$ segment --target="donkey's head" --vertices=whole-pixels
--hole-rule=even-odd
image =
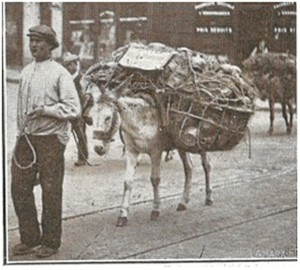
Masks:
[[[249,57],[243,60],[242,64],[242,68],[244,72],[246,71],[250,71],[257,70],[259,66],[259,62],[257,57],[253,56],[249,56]]]
[[[119,129],[121,121],[119,110],[118,100],[120,96],[125,95],[129,90],[128,86],[132,78],[130,77],[114,89],[110,90],[104,87],[98,90],[101,94],[95,102],[95,105],[91,112],[92,116],[94,120],[93,128],[94,128],[93,134],[94,144],[94,149],[97,154],[102,155],[106,154],[110,146],[110,142],[112,142],[115,135]]]

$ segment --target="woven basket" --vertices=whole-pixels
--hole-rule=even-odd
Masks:
[[[246,130],[249,119],[254,112],[253,108],[242,99],[238,100],[222,100],[211,102],[198,98],[194,95],[178,94],[168,95],[166,103],[167,110],[166,113],[166,128],[170,137],[175,146],[193,153],[198,153],[201,151],[223,151],[230,150],[239,143],[243,137]]]

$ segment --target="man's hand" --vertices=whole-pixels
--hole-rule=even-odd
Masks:
[[[33,110],[28,113],[28,118],[30,119],[34,119],[39,117],[43,115],[44,111],[44,106],[40,106],[33,109]]]

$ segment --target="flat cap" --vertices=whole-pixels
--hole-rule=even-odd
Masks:
[[[75,54],[70,53],[66,53],[65,55],[64,53],[63,60],[63,64],[65,64],[65,65],[71,62],[79,60],[79,56]]]
[[[59,47],[59,43],[57,40],[56,32],[50,27],[46,25],[39,25],[32,27],[29,30],[29,34],[28,32],[27,36],[35,36],[39,37],[43,39],[48,43],[53,46],[52,49]]]

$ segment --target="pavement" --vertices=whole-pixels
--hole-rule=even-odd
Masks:
[[[246,261],[275,260],[294,260],[297,256],[297,228],[297,183],[295,177],[296,169],[285,168],[279,173],[266,174],[262,177],[251,177],[247,176],[241,181],[233,181],[214,188],[216,196],[215,205],[211,207],[204,206],[204,200],[198,200],[204,197],[204,189],[192,192],[191,201],[188,211],[182,212],[176,212],[176,205],[179,200],[179,195],[163,198],[161,216],[158,221],[150,221],[151,201],[135,203],[131,208],[129,224],[125,227],[121,228],[116,227],[117,208],[105,209],[85,215],[64,219],[62,245],[58,254],[44,260],[38,261],[34,255],[12,256],[10,249],[8,258],[11,264],[26,263],[66,262],[70,263],[87,262],[97,263],[154,261],[161,262],[182,262],[186,261],[201,262],[220,262],[228,260]],[[9,230],[10,247],[19,242],[17,230]]]

